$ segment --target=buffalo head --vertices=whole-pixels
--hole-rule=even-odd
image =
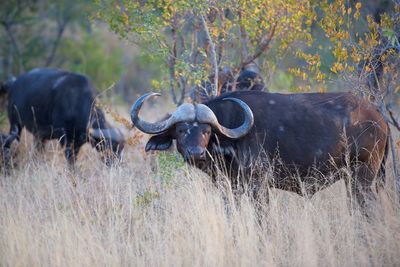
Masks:
[[[224,100],[237,103],[242,109],[244,113],[244,121],[241,126],[234,129],[230,129],[223,126],[219,123],[217,118],[213,111],[207,106],[203,104],[192,104],[186,103],[178,107],[175,112],[166,119],[162,121],[151,123],[145,121],[139,118],[139,112],[144,102],[149,98],[160,95],[156,93],[149,93],[139,98],[133,105],[131,111],[131,118],[134,125],[143,132],[156,135],[151,137],[146,146],[145,150],[167,150],[171,145],[175,138],[178,151],[183,156],[186,161],[194,160],[195,161],[206,159],[207,148],[209,145],[210,139],[213,134],[221,135],[230,139],[237,139],[247,134],[250,130],[254,122],[253,113],[246,103],[236,98],[225,98]]]
[[[94,128],[89,128],[89,139],[92,146],[96,148],[96,150],[100,152],[102,156],[102,160],[109,166],[121,159],[121,153],[124,147],[125,141],[123,136],[119,129],[115,128],[108,128],[104,129]]]

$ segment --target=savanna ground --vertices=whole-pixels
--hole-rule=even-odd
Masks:
[[[101,162],[96,151],[86,144],[80,152],[78,166],[74,172],[68,169],[62,151],[55,142],[47,143],[45,154],[38,154],[33,148],[30,134],[23,134],[19,149],[19,165],[10,175],[0,177],[0,266],[7,266],[400,266],[400,208],[398,197],[393,192],[393,178],[391,160],[387,163],[388,173],[385,193],[370,204],[372,210],[368,219],[357,210],[348,211],[344,182],[339,182],[309,199],[278,190],[271,190],[269,203],[258,215],[250,198],[245,193],[235,202],[232,192],[212,184],[208,176],[197,170],[187,166],[172,152],[149,155],[144,155],[143,146],[148,137],[140,137],[139,145],[126,147],[122,163],[119,167],[108,168]]]

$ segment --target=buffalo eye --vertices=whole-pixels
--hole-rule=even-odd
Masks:
[[[183,128],[178,128],[177,130],[179,135],[182,135],[186,133],[187,132],[187,128],[181,127]]]

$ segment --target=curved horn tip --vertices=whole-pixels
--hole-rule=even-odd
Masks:
[[[131,113],[135,110],[140,109],[140,108],[145,101],[150,98],[157,96],[161,96],[161,94],[159,93],[149,92],[151,93],[147,93],[138,98],[134,103],[131,108]]]
[[[247,105],[245,102],[237,98],[231,97],[226,97],[221,100],[226,101],[233,101],[239,103],[245,103]]]
[[[161,93],[150,92],[148,93],[143,95],[142,97],[149,98],[147,97],[161,96]]]
[[[150,92],[148,93],[147,93],[141,96],[137,101],[141,100],[142,99],[148,100],[146,99],[151,98],[155,96],[161,96],[161,93]]]
[[[229,97],[221,99],[224,101],[227,100],[227,101],[231,101],[237,103],[244,111],[245,119],[242,125],[235,129],[229,129],[219,125],[219,130],[226,136],[230,138],[236,139],[241,137],[247,134],[251,129],[254,123],[254,115],[250,107],[243,101],[239,99],[230,97]]]
[[[227,97],[222,99],[224,101],[230,101],[234,102],[238,104],[243,108],[245,109],[247,113],[251,116],[251,124],[255,123],[254,122],[254,115],[250,107],[243,101],[237,98],[229,97]]]
[[[147,99],[157,96],[161,96],[161,94],[159,93],[149,92],[151,93],[147,93],[138,98],[134,103],[131,108],[130,115],[131,113],[131,119],[134,125],[135,125],[135,120],[137,120],[138,113],[143,104]]]
[[[144,102],[149,98],[156,96],[160,96],[162,94],[156,93],[147,93],[139,98],[132,106],[131,111],[131,120],[133,124],[133,126],[145,133],[152,134],[158,134],[167,130],[174,122],[174,118],[170,118],[163,120],[165,121],[160,121],[152,123],[147,122],[141,119],[140,120],[139,113],[141,108]]]
[[[236,103],[240,105],[241,107],[246,109],[246,111],[250,111],[249,112],[253,118],[254,120],[254,116],[252,111],[250,107],[243,101],[237,98],[229,97],[228,97],[221,99],[224,101],[231,101]]]

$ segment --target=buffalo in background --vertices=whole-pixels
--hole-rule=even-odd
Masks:
[[[205,171],[215,180],[218,170],[226,170],[233,186],[250,184],[257,196],[260,185],[266,182],[269,186],[309,196],[339,180],[344,175],[339,175],[341,169],[350,167],[353,174],[344,179],[361,206],[365,206],[365,197],[373,195],[376,178],[384,175],[385,161],[387,150],[389,129],[378,109],[368,102],[349,93],[278,94],[254,91],[239,91],[228,93],[202,104],[184,104],[178,107],[172,115],[162,121],[150,123],[140,119],[139,114],[142,104],[148,99],[159,94],[149,93],[139,98],[132,107],[131,114],[132,123],[140,130],[153,135],[145,146],[146,151],[168,149],[175,139],[178,151],[186,161]],[[275,176],[266,178],[265,173],[272,167]]]
[[[223,94],[228,92],[248,90],[259,91],[266,91],[266,87],[262,77],[259,73],[259,71],[255,66],[250,65],[241,69],[236,79],[235,80],[235,76],[230,68],[225,68],[219,72],[218,78],[219,82],[218,90],[219,94]],[[200,85],[193,88],[190,94],[192,101],[198,103],[203,103],[211,99],[210,96],[212,95],[213,87],[214,75],[210,75],[207,80],[202,81]]]
[[[3,83],[2,90],[8,93],[8,117],[10,125],[10,131],[3,145],[3,150],[8,150],[12,140],[19,140],[22,128],[24,127],[33,134],[36,147],[42,149],[45,141],[51,139],[58,139],[61,145],[65,146],[65,157],[70,165],[74,165],[78,153],[82,145],[89,141],[102,155],[103,159],[108,166],[120,157],[124,144],[124,138],[118,129],[110,127],[106,120],[103,111],[96,106],[93,86],[87,77],[79,74],[58,69],[38,68],[21,75],[16,79]]]

